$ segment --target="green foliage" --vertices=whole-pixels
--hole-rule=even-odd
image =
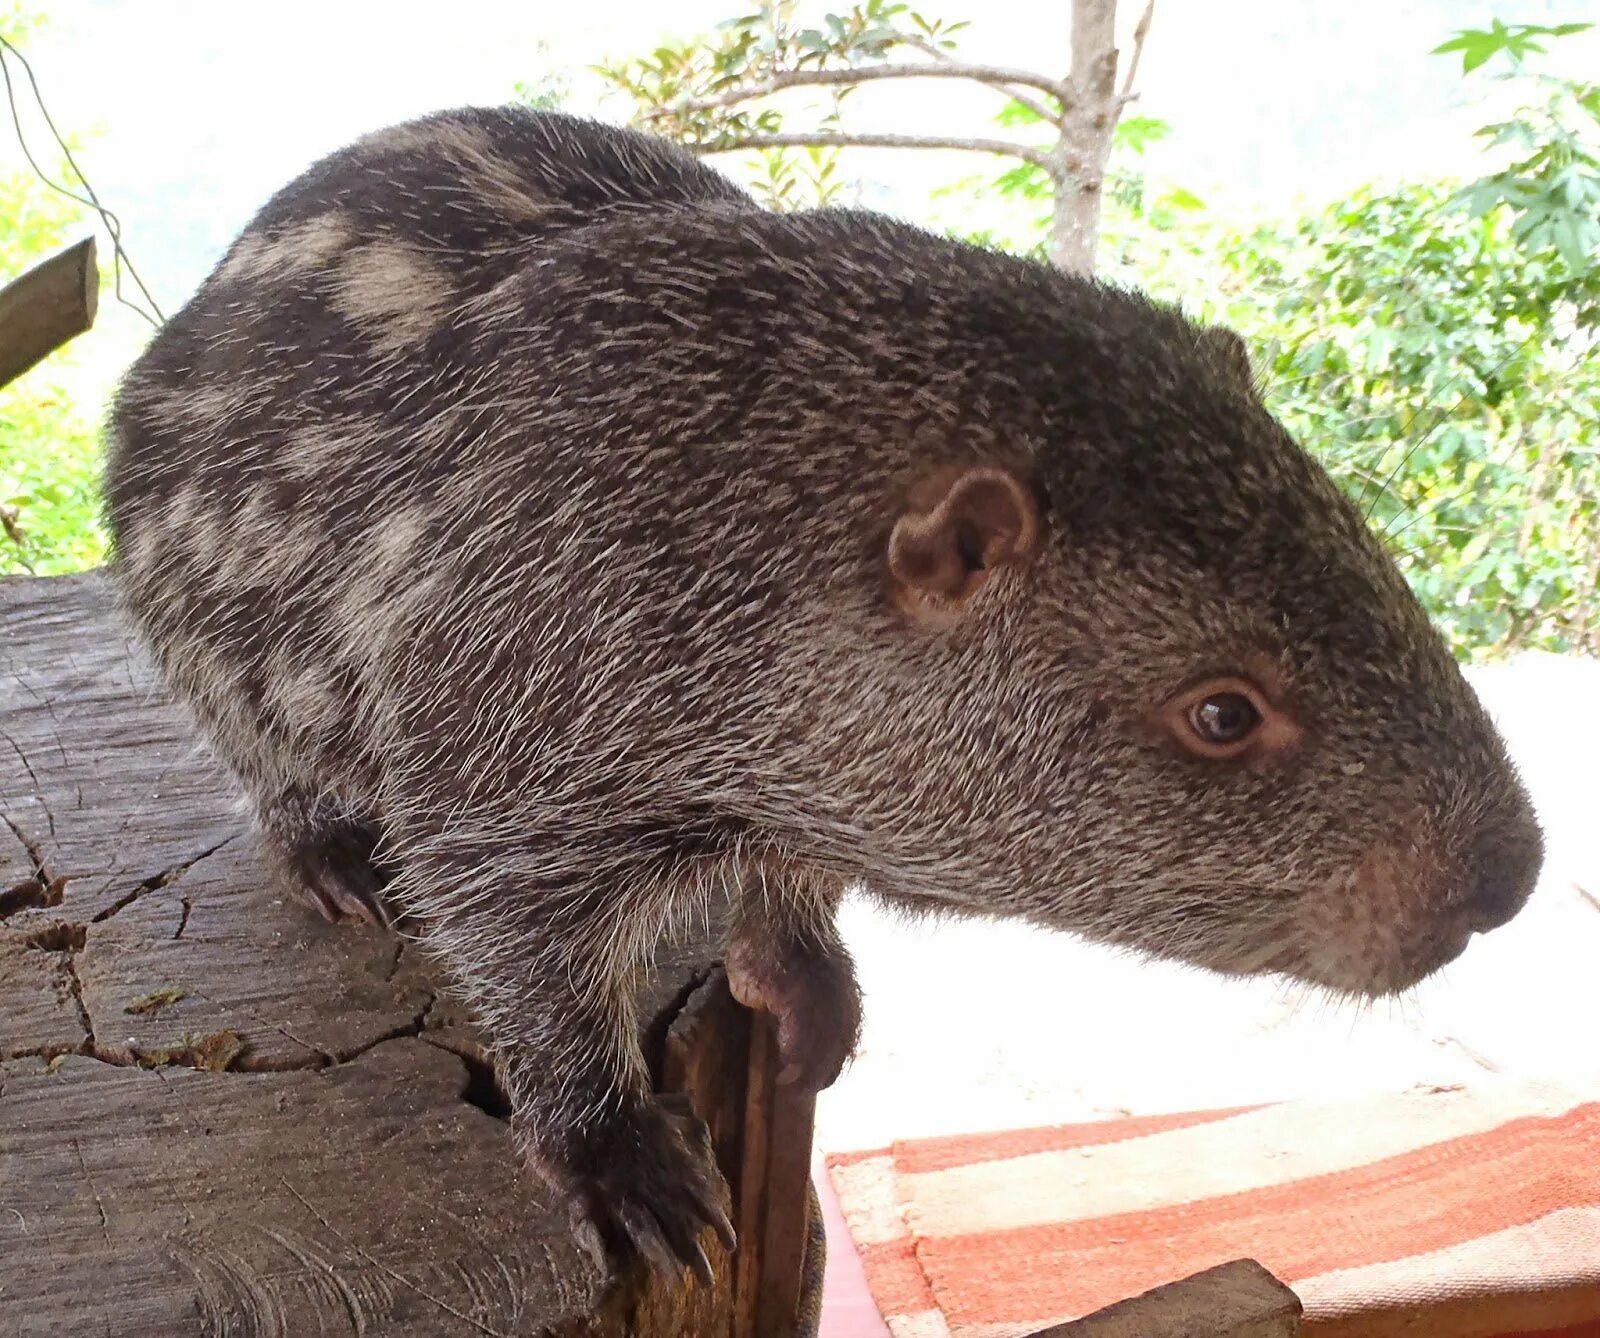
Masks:
[[[63,372],[71,348],[54,354],[0,391],[0,573],[70,571],[94,564],[102,558],[106,543],[97,518],[99,454],[95,425],[67,389]],[[65,245],[78,211],[29,176],[0,177],[0,232],[8,237],[7,268],[0,276],[2,283]]]
[[[1547,49],[1537,40],[1542,37],[1563,37],[1588,30],[1593,25],[1586,23],[1570,23],[1552,26],[1525,24],[1506,24],[1496,17],[1488,30],[1460,30],[1449,40],[1434,49],[1433,54],[1461,53],[1463,74],[1470,73],[1498,55],[1504,55],[1514,67],[1519,67],[1528,54],[1543,54]]]
[[[826,147],[807,146],[765,150],[752,156],[748,185],[758,200],[776,212],[795,212],[845,203],[846,185],[839,172],[840,150]]]
[[[541,68],[535,77],[515,84],[513,92],[517,101],[536,110],[557,111],[564,109],[571,91],[570,77],[566,70],[552,66],[549,59],[550,49],[547,43],[541,42],[535,45],[536,61]]]
[[[754,9],[721,23],[711,36],[666,44],[646,55],[596,67],[602,77],[633,100],[635,125],[697,149],[714,150],[735,147],[750,137],[781,134],[785,129],[785,107],[767,100],[787,76],[873,66],[908,51],[936,57],[953,49],[952,35],[968,25],[928,19],[898,0],[863,0],[843,12],[823,14],[819,27],[802,27],[797,18],[797,0],[763,0]],[[838,148],[822,146],[800,149],[782,147],[753,149],[747,164],[747,183],[758,199],[775,210],[789,211],[841,203]],[[842,129],[841,113],[852,87],[838,84],[821,94],[826,108],[806,121],[808,128],[830,132]]]
[[[1511,153],[1511,161],[1452,192],[1444,184],[1356,195],[1287,234],[1242,237],[1229,258],[1234,268],[1262,274],[1277,297],[1254,329],[1267,362],[1271,401],[1380,523],[1417,592],[1466,655],[1529,647],[1600,651],[1600,365],[1594,357],[1600,322],[1600,91],[1594,84],[1527,75],[1522,62],[1547,39],[1585,30],[1584,24],[1506,26],[1497,21],[1490,30],[1463,32],[1439,49],[1461,52],[1467,72],[1503,53],[1519,87],[1543,91],[1542,100],[1478,132],[1492,153]]]
[[[968,25],[927,19],[899,0],[861,0],[845,12],[824,14],[820,28],[800,27],[797,0],[762,0],[754,9],[719,24],[713,36],[666,44],[645,56],[597,67],[599,74],[634,100],[638,125],[695,147],[725,144],[755,134],[779,132],[783,113],[770,105],[752,110],[744,99],[789,73],[850,69],[873,65],[901,52],[944,53],[954,46],[950,36]]]
[[[1512,238],[1525,252],[1558,256],[1568,283],[1590,286],[1587,313],[1593,318],[1594,258],[1600,244],[1600,85],[1540,76],[1524,77],[1519,63],[1500,79],[1520,79],[1547,92],[1542,102],[1520,108],[1510,119],[1485,126],[1476,132],[1493,152],[1501,149],[1517,155],[1501,169],[1479,178],[1459,191],[1458,202],[1476,217],[1504,208],[1512,219]],[[1585,30],[1589,25],[1563,25],[1558,29],[1540,29],[1551,34]]]
[[[1590,366],[1590,339],[1573,336],[1573,304],[1546,258],[1518,247],[1504,211],[1476,218],[1454,207],[1448,185],[1420,185],[1384,192],[1362,191],[1291,228],[1260,228],[1222,238],[1223,293],[1204,313],[1236,324],[1256,348],[1269,404],[1371,515],[1421,598],[1463,654],[1485,654],[1523,647],[1600,649],[1600,433],[1600,374]]]
[[[96,564],[106,551],[98,514],[99,437],[91,414],[83,410],[67,387],[66,373],[73,352],[69,345],[0,390],[0,573],[69,571]],[[50,190],[28,171],[0,176],[0,235],[7,239],[0,265],[0,285],[62,247],[77,234],[82,215],[76,205]],[[0,10],[0,35],[15,43],[41,22],[15,5]]]
[[[77,570],[97,564],[105,555],[106,539],[99,519],[99,449],[95,427],[68,392],[39,368],[0,391],[0,562],[0,575],[22,572],[45,574]]]
[[[1543,91],[1543,100],[1480,132],[1490,151],[1513,156],[1504,165],[1459,188],[1442,182],[1359,192],[1297,220],[1237,227],[1211,215],[1191,192],[1147,181],[1138,158],[1165,130],[1143,119],[1123,123],[1109,179],[1100,271],[1240,330],[1254,349],[1267,402],[1379,526],[1412,585],[1463,657],[1527,647],[1600,652],[1600,219],[1600,97],[1590,84],[1528,76],[1521,63],[1543,37],[1561,36],[1580,27],[1499,26],[1443,45],[1474,69],[1503,52],[1519,85]],[[1038,254],[1048,219],[1048,184],[1035,169],[1020,168],[992,180],[1012,213],[977,230],[982,240]],[[1026,123],[1026,111],[1012,109],[1011,123]]]
[[[21,0],[8,0],[8,3],[0,4],[0,37],[18,46],[33,31],[42,26],[44,20],[41,16],[25,8]]]

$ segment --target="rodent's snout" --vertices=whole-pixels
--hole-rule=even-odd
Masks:
[[[1535,887],[1543,861],[1543,841],[1539,828],[1530,817],[1513,828],[1492,828],[1479,834],[1471,851],[1469,894],[1459,909],[1464,926],[1474,932],[1484,933],[1504,925],[1522,909]]]
[[[1366,995],[1384,995],[1407,989],[1459,956],[1475,933],[1494,931],[1517,915],[1532,894],[1543,862],[1543,837],[1525,799],[1492,812],[1451,851],[1434,840],[1405,839],[1372,847],[1352,880],[1330,883],[1328,896],[1309,897],[1300,910],[1308,950],[1295,971],[1305,978]]]

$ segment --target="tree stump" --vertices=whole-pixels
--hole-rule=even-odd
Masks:
[[[0,1269],[0,1338],[71,1334],[576,1335],[729,1334],[763,1299],[738,1292],[741,1268],[719,1256],[714,1289],[632,1275],[612,1282],[576,1246],[565,1219],[514,1163],[503,1100],[471,1022],[448,997],[427,959],[401,934],[328,924],[266,885],[240,805],[122,625],[100,576],[0,581]],[[736,1202],[760,1203],[761,1221],[735,1211],[742,1241],[776,1241],[758,1261],[792,1297],[801,1262],[804,1177],[795,1182],[797,1124],[809,1141],[810,1101],[790,1099],[775,1129],[765,1108],[771,1080],[759,1027],[727,996],[709,940],[665,956],[645,988],[646,1052],[710,1119]]]

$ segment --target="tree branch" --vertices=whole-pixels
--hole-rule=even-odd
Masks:
[[[0,386],[11,381],[69,340],[91,328],[97,311],[98,275],[94,238],[90,237],[40,263],[0,289]]]
[[[1058,110],[1053,110],[1008,83],[998,82],[984,78],[976,80],[1005,95],[1049,123],[1059,125],[1063,115],[1070,106],[1069,89],[1065,83],[1058,83],[1049,93],[1060,104]],[[907,36],[908,44],[930,56],[944,69],[958,65],[950,55],[935,44],[919,36]]]
[[[1132,51],[1120,98],[1124,102],[1131,101],[1134,96],[1132,89],[1147,35],[1152,22],[1155,0],[1149,0],[1134,30]]]
[[[1038,167],[1054,177],[1059,169],[1046,152],[1028,146],[1002,140],[956,137],[817,131],[808,132],[748,135],[712,143],[687,146],[699,154],[714,154],[753,149],[792,147],[864,147],[941,149],[987,153],[1015,157]]]
[[[663,114],[716,110],[797,87],[852,86],[877,80],[917,78],[958,78],[985,84],[1016,98],[1009,85],[1015,84],[1038,89],[1065,103],[1068,94],[1065,85],[1033,72],[1000,67],[942,60],[938,63],[897,64],[842,70],[804,70],[779,72],[760,85],[732,90],[718,95],[664,106]],[[1053,123],[1060,113],[1043,110],[1035,104],[1031,107]]]

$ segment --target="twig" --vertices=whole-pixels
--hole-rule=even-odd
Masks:
[[[942,149],[988,153],[1019,158],[1053,174],[1054,164],[1045,152],[1009,141],[952,137],[889,134],[872,134],[816,131],[808,132],[749,135],[691,147],[700,154],[715,154],[749,149],[789,147],[865,147]]]
[[[1061,81],[1048,93],[1058,104],[1054,110],[1029,95],[1022,92],[1012,84],[973,76],[977,81],[1005,95],[1047,122],[1059,125],[1063,117],[1072,105],[1071,90],[1066,81]],[[951,68],[962,64],[936,44],[918,35],[908,35],[905,40],[912,47],[923,52],[944,68]]]
[[[50,114],[31,64],[18,48],[0,35],[0,78],[3,82],[14,130],[24,155],[36,175],[49,188],[96,211],[112,239],[115,270],[114,292],[117,299],[158,329],[165,317],[134,266],[122,242],[120,219],[102,203],[83,172]],[[9,67],[4,58],[8,55],[16,59],[26,75],[37,107],[64,160],[83,188],[83,196],[53,181],[35,160],[24,135]],[[121,277],[125,268],[149,306],[148,312],[123,295]]]
[[[1148,0],[1146,7],[1134,30],[1132,51],[1121,94],[1121,101],[1130,101],[1135,95],[1131,92],[1148,32],[1152,21],[1155,0]]]
[[[1011,96],[1009,85],[1032,87],[1064,102],[1069,98],[1065,84],[1030,71],[954,61],[941,57],[934,63],[905,63],[839,70],[812,70],[780,71],[757,86],[735,89],[710,97],[680,102],[670,109],[681,111],[715,110],[797,87],[852,86],[871,81],[916,78],[952,78],[969,80],[995,87]],[[1056,118],[1054,113],[1045,113],[1051,121]]]
[[[41,262],[0,290],[0,387],[8,383],[72,339],[90,329],[96,316],[98,289],[95,242],[91,236]],[[20,544],[13,515],[0,510],[0,520],[9,538]]]

